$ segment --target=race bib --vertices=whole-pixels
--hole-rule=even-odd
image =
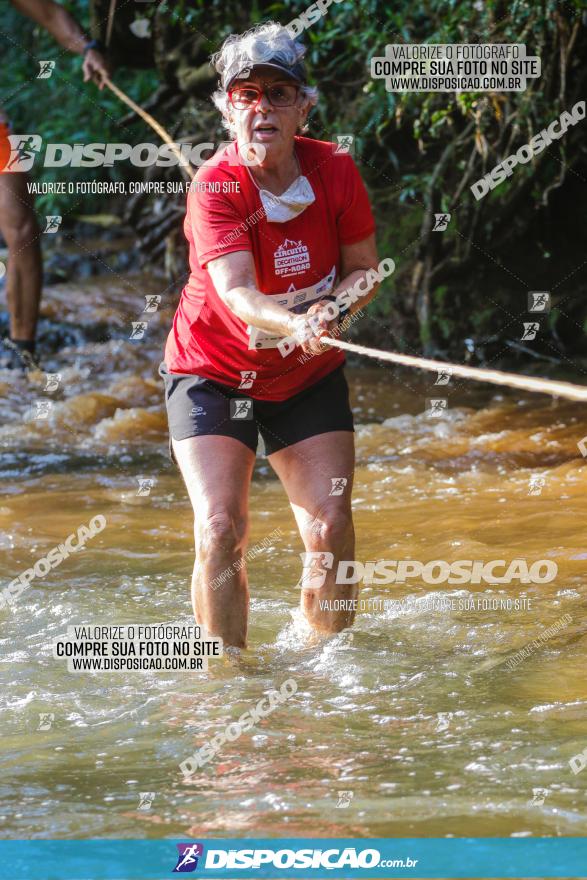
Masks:
[[[284,293],[268,295],[269,299],[297,314],[305,313],[313,303],[332,293],[335,284],[336,270],[334,265],[329,274],[316,284],[300,290],[292,290]],[[248,325],[249,342],[248,346],[249,350],[256,349],[276,348],[278,344],[284,337],[275,335],[269,332]]]

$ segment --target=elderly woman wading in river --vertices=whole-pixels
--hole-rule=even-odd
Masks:
[[[192,582],[192,599],[196,621],[231,646],[246,647],[249,592],[244,564],[249,530],[248,496],[260,431],[268,459],[286,491],[307,553],[328,555],[307,557],[302,579],[301,608],[311,626],[323,632],[337,632],[352,623],[353,614],[333,600],[355,599],[357,587],[335,584],[337,560],[354,560],[354,538],[351,503],[354,463],[354,434],[342,352],[319,342],[336,328],[339,320],[365,305],[376,293],[372,270],[378,266],[372,213],[365,188],[351,155],[336,152],[334,144],[302,136],[310,109],[317,101],[317,90],[307,85],[302,48],[280,24],[268,23],[240,35],[231,35],[212,59],[221,80],[213,99],[234,139],[200,168],[187,198],[185,233],[189,243],[190,278],[182,294],[159,372],[164,380],[172,453],[182,473],[195,514],[195,563]],[[360,301],[344,295],[351,306],[332,319],[332,300],[349,289],[362,290]],[[320,576],[309,560],[322,561]],[[318,607],[323,598],[331,608]]]

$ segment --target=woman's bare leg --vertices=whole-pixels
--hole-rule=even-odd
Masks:
[[[316,629],[325,632],[337,632],[352,624],[355,615],[352,611],[320,609],[320,600],[355,599],[359,593],[357,585],[336,584],[336,571],[339,560],[354,561],[354,531],[352,519],[351,500],[355,457],[354,452],[354,433],[347,431],[335,431],[314,436],[285,448],[269,456],[269,460],[287,492],[306,551],[313,554],[333,554],[325,559],[333,564],[326,571],[323,584],[315,588],[308,586],[317,580],[308,566],[302,576],[301,608],[310,624]]]
[[[234,438],[215,435],[190,438],[173,442],[173,450],[187,488],[194,512],[195,562],[192,580],[192,601],[196,622],[204,627],[206,631],[223,639],[225,646],[246,647],[249,594],[246,569],[242,563],[249,534],[248,500],[250,483],[256,455],[245,445]]]

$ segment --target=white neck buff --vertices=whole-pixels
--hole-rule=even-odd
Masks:
[[[265,189],[259,187],[251,173],[251,178],[258,188],[261,201],[268,221],[280,223],[286,222],[296,217],[315,201],[315,194],[306,176],[300,174],[285,192],[278,196]]]

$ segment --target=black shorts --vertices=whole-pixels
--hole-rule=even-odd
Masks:
[[[239,440],[255,453],[257,449],[259,431],[263,439],[267,455],[315,435],[332,431],[354,431],[352,413],[349,402],[348,388],[342,365],[308,388],[281,402],[264,401],[247,397],[246,391],[238,390],[195,374],[169,373],[164,362],[159,366],[159,374],[163,378],[170,436],[177,441],[192,437],[210,435],[229,436]],[[173,458],[170,438],[170,453]]]

